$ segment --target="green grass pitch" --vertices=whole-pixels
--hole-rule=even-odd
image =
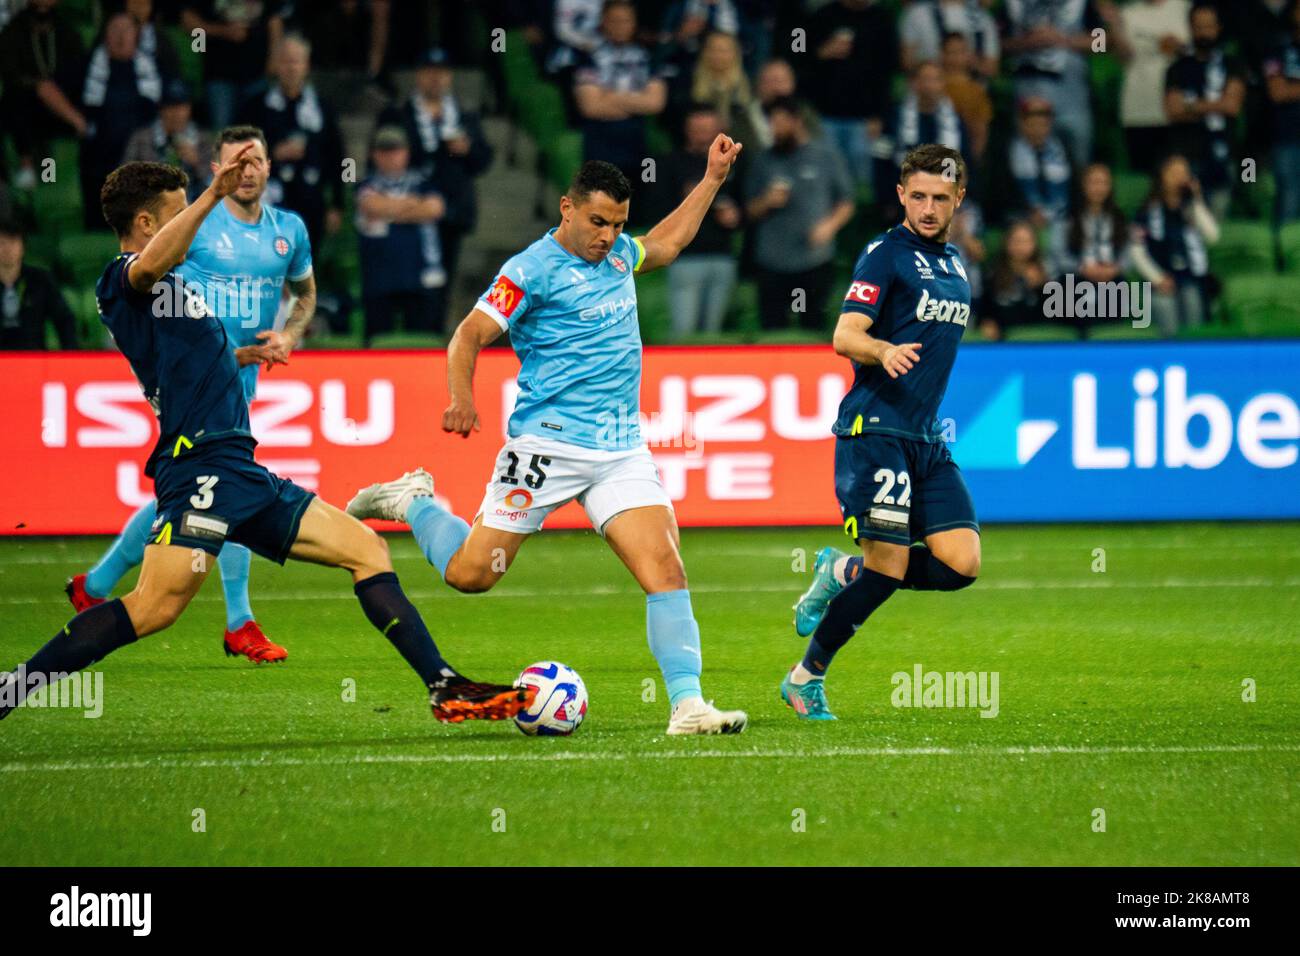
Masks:
[[[257,667],[221,654],[222,596],[215,576],[179,624],[103,661],[104,711],[97,720],[66,709],[21,709],[0,725],[0,859],[11,865],[480,864],[1207,865],[1300,864],[1300,524],[990,527],[980,583],[959,594],[898,593],[839,655],[827,687],[838,723],[801,724],[778,699],[777,682],[802,651],[788,609],[809,578],[797,559],[843,537],[828,529],[685,531],[682,543],[704,644],[706,696],[750,712],[750,730],[736,738],[667,739],[663,685],[645,642],[643,597],[616,559],[593,534],[544,533],[526,545],[516,566],[494,593],[464,597],[443,587],[407,535],[390,538],[397,571],[451,662],[478,679],[509,679],[533,660],[560,659],[582,672],[592,697],[587,722],[572,739],[526,739],[510,723],[440,726],[431,718],[416,680],[388,644],[366,624],[343,572],[254,561],[253,602],[261,623],[291,651],[286,665]],[[57,631],[69,616],[61,583],[97,557],[104,539],[0,541],[0,663],[11,667]],[[923,670],[997,672],[1000,710],[893,707],[891,674]],[[344,700],[346,681],[355,681],[355,703]]]

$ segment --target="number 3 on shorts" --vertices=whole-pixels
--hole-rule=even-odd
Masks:
[[[196,478],[199,487],[198,492],[190,498],[191,505],[198,510],[204,510],[209,508],[213,502],[214,494],[213,489],[219,480],[219,476],[200,476]]]
[[[873,499],[873,503],[880,504],[896,504],[900,506],[905,506],[909,504],[911,491],[909,474],[905,471],[895,472],[885,468],[881,468],[874,474],[874,480],[880,485]],[[896,501],[892,491],[897,483],[900,490]]]

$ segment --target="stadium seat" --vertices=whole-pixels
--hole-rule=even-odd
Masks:
[[[1223,295],[1229,320],[1238,324],[1248,336],[1281,337],[1300,336],[1300,275],[1279,275],[1269,272],[1229,276],[1225,281]]]
[[[109,233],[80,233],[63,236],[58,243],[58,256],[61,274],[70,282],[79,286],[93,286],[110,260],[120,252],[117,238]]]
[[[1118,322],[1116,323],[1102,323],[1088,327],[1086,337],[1089,341],[1130,341],[1147,340],[1160,338],[1160,334],[1154,323],[1145,328],[1135,328],[1131,322]]]
[[[582,137],[580,133],[565,130],[552,140],[546,155],[546,171],[548,180],[558,191],[562,192],[567,189],[571,178],[582,163]]]
[[[667,269],[661,269],[635,277],[636,288],[638,312],[643,341],[647,344],[658,344],[668,341],[671,326],[670,303],[668,292]]]
[[[1059,325],[1042,324],[1040,325],[1014,326],[1006,330],[1003,341],[1012,342],[1077,342],[1079,337],[1075,331],[1067,327]]]
[[[1284,224],[1279,233],[1278,238],[1284,269],[1292,271],[1300,270],[1300,221]]]
[[[1131,219],[1147,198],[1151,187],[1150,179],[1144,173],[1116,170],[1113,175],[1114,193],[1116,203],[1125,216]]]
[[[1210,267],[1217,275],[1225,277],[1235,273],[1268,271],[1275,268],[1276,258],[1275,236],[1270,226],[1262,222],[1229,219],[1220,224],[1220,236],[1218,242],[1209,247]]]

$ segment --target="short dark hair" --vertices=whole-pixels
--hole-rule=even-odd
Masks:
[[[629,200],[631,195],[631,186],[626,176],[613,164],[598,160],[587,160],[580,168],[573,178],[567,191],[568,198],[576,204],[585,200],[594,192],[602,192],[618,203]]]
[[[107,177],[100,194],[102,212],[106,222],[120,238],[129,235],[136,215],[143,209],[154,215],[158,213],[164,193],[178,189],[186,189],[188,178],[185,172],[176,167],[156,162],[129,162],[115,170]]]
[[[26,231],[23,224],[16,215],[8,213],[0,213],[0,236],[4,236],[15,237],[25,239]]]
[[[967,178],[966,165],[960,153],[956,150],[940,144],[922,144],[909,151],[900,166],[899,183],[905,185],[910,176],[919,172],[923,172],[942,176],[955,181],[958,187],[964,186]]]
[[[251,140],[260,141],[269,157],[269,144],[262,129],[254,125],[236,125],[223,128],[217,136],[213,145],[213,160],[219,162],[223,145],[247,142]]]

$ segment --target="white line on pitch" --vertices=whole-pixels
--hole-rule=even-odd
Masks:
[[[675,759],[812,759],[952,756],[964,757],[1079,756],[1209,754],[1300,753],[1300,745],[1244,744],[1240,745],[1144,746],[1038,746],[982,748],[908,747],[840,747],[806,751],[793,750],[590,752],[564,751],[556,753],[477,754],[358,754],[340,757],[299,757],[269,756],[258,758],[147,759],[0,764],[0,774],[81,771],[119,771],[161,769],[190,769],[389,764],[591,762]]]
[[[1041,581],[1006,579],[981,580],[974,588],[978,590],[1124,590],[1278,588],[1300,586],[1300,576],[1278,579],[1250,578],[1216,581],[1171,578],[1147,581],[1135,581],[1089,577],[1070,581]],[[525,599],[571,597],[577,598],[637,594],[635,586],[628,584],[548,589],[517,588],[507,585],[482,595],[475,595],[475,599]],[[350,588],[341,587],[336,590],[310,591],[253,591],[258,602],[284,601],[301,601],[356,600]],[[692,585],[690,590],[695,593],[798,593],[802,587],[798,579],[787,583],[762,584],[751,582],[740,584]],[[0,605],[66,604],[66,598],[55,589],[46,596],[0,597]],[[429,590],[406,588],[405,593],[410,599],[427,600],[456,594],[451,589]],[[198,602],[215,602],[225,600],[219,593],[211,592],[193,598]]]

